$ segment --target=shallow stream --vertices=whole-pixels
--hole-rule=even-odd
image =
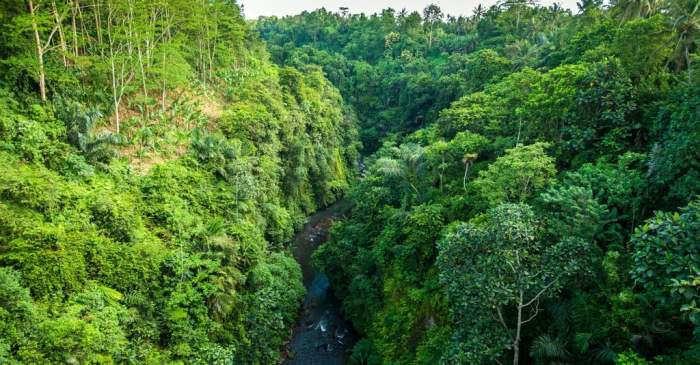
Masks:
[[[348,202],[341,201],[311,216],[301,232],[296,235],[293,248],[294,256],[302,268],[304,285],[308,290],[300,311],[299,319],[293,330],[292,337],[287,347],[287,356],[281,363],[287,365],[338,365],[345,364],[348,356],[348,351],[356,341],[356,336],[350,324],[340,315],[340,304],[334,296],[327,275],[314,269],[311,258],[313,253],[327,238],[329,229],[334,219],[338,218],[348,210]]]

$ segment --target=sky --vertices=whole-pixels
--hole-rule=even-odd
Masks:
[[[416,10],[421,11],[428,3],[435,3],[442,9],[445,14],[456,15],[471,15],[473,8],[481,2],[485,7],[495,4],[498,0],[238,0],[243,5],[246,18],[251,19],[256,19],[260,16],[280,16],[297,14],[305,10],[313,10],[323,7],[329,10],[336,11],[342,6],[348,7],[352,13],[361,13],[372,14],[380,11],[385,8],[389,7],[399,10],[405,8],[410,11]],[[541,0],[540,4],[549,5],[555,2],[566,8],[576,10],[576,0]]]

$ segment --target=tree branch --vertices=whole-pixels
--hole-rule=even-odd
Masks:
[[[58,29],[58,28],[57,24],[52,30],[48,37],[46,42],[41,48],[43,53],[46,53],[47,50],[53,37]]]
[[[57,32],[64,17],[67,13],[67,10],[64,10],[60,18],[59,18],[56,13],[57,23],[52,30],[45,44],[42,48],[42,52],[46,53],[53,37],[56,33]],[[35,6],[35,10],[36,12],[36,8]]]
[[[538,308],[532,316],[526,320],[522,322],[521,321],[521,325],[523,325],[529,322],[535,318],[539,313],[542,310]]]
[[[529,322],[535,318],[539,313],[541,311],[539,308],[539,297],[536,303],[534,310],[534,313],[526,320],[520,323],[523,325]]]
[[[514,340],[511,334],[510,335],[510,330],[506,324],[499,306],[495,309],[497,309],[497,312],[500,323],[501,323],[511,339],[512,340]]]
[[[539,300],[539,298],[542,294],[559,280],[559,277],[558,277],[548,284],[533,297],[530,301],[523,305],[521,305],[522,308],[526,307],[530,305],[537,300]]]

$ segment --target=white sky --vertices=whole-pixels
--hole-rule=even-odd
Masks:
[[[441,7],[445,14],[456,15],[471,15],[473,8],[481,2],[485,7],[495,4],[498,0],[239,0],[239,4],[243,4],[246,18],[255,19],[262,15],[269,16],[275,15],[280,16],[297,14],[305,10],[313,10],[323,7],[331,11],[337,11],[342,6],[348,7],[352,13],[361,13],[372,14],[380,11],[385,8],[390,7],[398,11],[404,8],[410,11],[416,10],[421,11],[428,3],[434,3]],[[557,2],[563,7],[571,9],[575,12],[577,9],[576,4],[577,0],[541,0],[539,4],[548,5]]]

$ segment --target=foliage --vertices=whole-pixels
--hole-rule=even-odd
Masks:
[[[521,204],[502,204],[489,211],[487,220],[481,223],[482,227],[467,223],[456,225],[441,241],[436,265],[440,271],[441,282],[445,284],[454,322],[466,333],[459,335],[470,340],[465,344],[461,344],[459,358],[474,363],[487,363],[497,360],[505,348],[513,348],[517,359],[521,336],[521,327],[536,318],[540,311],[539,302],[554,296],[566,285],[566,280],[587,270],[590,251],[589,243],[571,234],[559,242],[547,242],[542,236],[542,223],[536,219],[531,207]],[[510,312],[518,313],[514,325],[506,322],[504,315]]]
[[[697,1],[619,1],[608,4],[596,0],[580,2],[578,12],[527,1],[505,1],[488,8],[479,5],[470,16],[449,16],[430,3],[422,13],[390,9],[371,15],[321,9],[286,17],[262,17],[255,22],[276,63],[301,68],[318,64],[357,114],[366,167],[363,178],[350,188],[349,198],[354,204],[351,216],[335,225],[328,240],[315,255],[319,267],[327,272],[345,313],[363,337],[355,349],[354,361],[391,364],[441,363],[458,364],[519,362],[541,364],[610,364],[617,361],[660,363],[687,363],[698,343],[691,316],[696,307],[680,293],[694,294],[692,269],[680,270],[692,254],[692,230],[679,234],[662,233],[679,229],[667,213],[645,237],[641,231],[659,210],[672,211],[687,205],[698,194],[697,153]],[[519,320],[517,300],[505,301],[510,283],[534,277],[543,280],[558,269],[567,276],[544,291],[537,315],[524,326]],[[513,206],[527,210],[534,237],[505,250],[492,216],[498,207]],[[509,253],[521,247],[542,267],[514,277],[495,274],[507,272]],[[654,290],[642,286],[635,269],[652,261],[679,267],[678,275],[654,269]],[[688,243],[665,248],[662,257],[650,248],[685,239]],[[562,260],[545,261],[557,246]],[[585,248],[585,255],[573,258],[565,255]],[[556,264],[577,263],[567,271]],[[534,278],[529,289],[542,286]],[[518,342],[513,329],[522,328]],[[489,299],[502,298],[489,307]]]
[[[318,268],[327,273],[343,311],[361,337],[350,355],[350,362],[373,364],[466,364],[504,362],[535,364],[696,364],[698,356],[698,208],[699,181],[698,0],[582,1],[576,11],[519,0],[507,0],[487,8],[479,5],[470,16],[451,16],[432,3],[421,12],[389,9],[370,15],[321,9],[287,17],[264,17],[249,23],[235,0],[10,1],[0,3],[0,262],[0,363],[193,363],[276,363],[303,294],[300,270],[290,256],[289,242],[309,214],[345,196],[353,210],[331,228],[329,240],[313,255]]]
[[[49,364],[56,363],[111,364],[117,363],[266,364],[277,362],[305,291],[299,265],[290,257],[289,242],[308,214],[341,198],[355,177],[359,145],[354,115],[320,70],[311,66],[299,70],[271,64],[266,49],[233,1],[58,1],[2,2],[0,14],[3,37],[0,47],[0,275],[0,364]]]
[[[480,190],[483,197],[491,206],[495,206],[502,202],[523,202],[535,191],[543,188],[547,182],[556,172],[553,159],[544,152],[546,144],[539,143],[534,145],[520,146],[507,150],[504,156],[500,157],[486,169],[479,173],[479,178],[474,181],[476,188]]]
[[[627,352],[619,354],[616,359],[615,364],[620,365],[645,365],[650,363],[648,362],[635,353],[631,351],[627,351]]]
[[[696,199],[678,213],[659,213],[645,222],[643,226],[636,230],[630,241],[634,250],[633,258],[634,262],[631,273],[633,277],[650,295],[652,300],[664,303],[670,300],[673,304],[680,303],[680,311],[684,313],[696,327],[700,326],[700,309],[696,304],[700,299],[700,254],[698,244],[700,237],[700,203]]]

